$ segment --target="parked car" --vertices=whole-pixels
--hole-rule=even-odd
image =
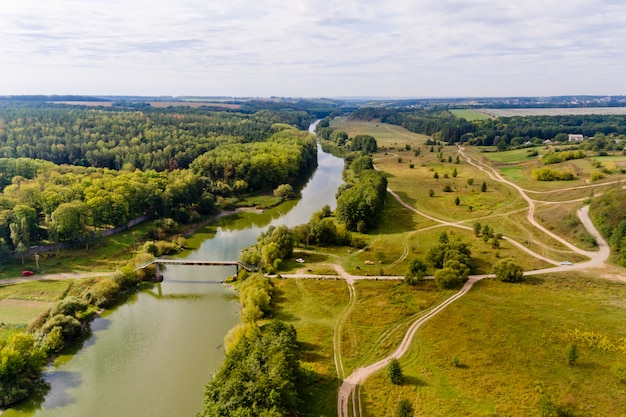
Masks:
[[[34,272],[29,270],[25,270],[23,271],[22,272],[22,276],[30,276],[34,274]]]
[[[568,261],[564,261],[560,262],[561,265],[565,265],[568,266],[572,265],[572,262]]]

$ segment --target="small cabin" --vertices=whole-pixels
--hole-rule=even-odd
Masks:
[[[569,134],[568,137],[568,142],[581,142],[584,140],[584,136],[581,134]]]

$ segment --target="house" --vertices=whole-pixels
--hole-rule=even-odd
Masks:
[[[548,139],[546,141],[545,139],[542,143],[545,145],[552,145],[554,142],[552,140]]]
[[[569,134],[568,137],[568,142],[582,142],[584,139],[583,135],[581,134]]]

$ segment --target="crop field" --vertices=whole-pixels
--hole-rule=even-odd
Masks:
[[[237,109],[242,106],[239,104],[234,104],[218,102],[211,102],[189,101],[183,101],[161,102],[158,101],[154,102],[148,102],[151,107],[158,108],[166,108],[171,106],[175,107],[180,106],[195,108],[206,106],[211,107],[217,107],[229,109]]]
[[[594,114],[605,115],[626,115],[626,107],[590,107],[588,108],[527,108],[505,109],[476,109],[476,111],[491,117],[503,117],[526,116],[547,116],[570,115],[590,115]]]
[[[482,112],[470,109],[450,109],[450,113],[459,118],[463,118],[469,121],[485,120],[493,118],[493,116],[490,116]]]

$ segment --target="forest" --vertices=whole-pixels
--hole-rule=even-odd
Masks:
[[[120,110],[100,110],[69,108],[10,108],[0,110],[0,260],[8,260],[10,252],[23,257],[32,245],[38,243],[81,242],[88,245],[98,230],[124,225],[130,220],[144,215],[155,218],[171,218],[182,224],[212,213],[231,199],[252,192],[270,192],[280,185],[292,183],[317,164],[315,137],[290,125],[293,121],[306,125],[313,116],[301,112],[294,117],[294,112],[262,110],[252,114],[229,112],[201,112],[196,109],[181,115],[177,109],[143,112]]]
[[[490,146],[497,146],[500,151],[523,146],[528,142],[534,145],[541,145],[543,141],[549,139],[559,143],[567,142],[569,134],[581,134],[587,137],[597,136],[603,138],[600,142],[586,145],[597,147],[593,150],[613,150],[616,143],[608,138],[626,134],[626,115],[591,115],[507,117],[471,122],[454,116],[446,109],[436,108],[423,110],[409,109],[374,108],[360,108],[351,114],[351,118],[363,120],[379,120],[384,123],[396,124],[414,132],[432,136],[436,139],[450,144],[457,143],[467,143],[471,145]]]

